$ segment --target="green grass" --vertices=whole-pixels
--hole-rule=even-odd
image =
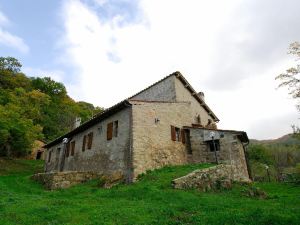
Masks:
[[[94,224],[194,224],[245,224],[250,225],[265,224],[269,225],[276,224],[300,224],[300,191],[299,187],[285,184],[271,183],[254,184],[268,193],[269,198],[264,200],[250,198],[243,195],[243,191],[246,187],[236,185],[232,190],[204,193],[194,190],[185,191],[172,189],[170,183],[173,178],[182,176],[196,169],[208,167],[208,163],[200,165],[192,165],[169,167],[153,171],[141,177],[140,181],[131,185],[119,185],[109,190],[97,188],[97,181],[93,181],[64,190],[48,191],[44,190],[42,186],[29,179],[30,173],[16,173],[15,169],[13,173],[5,172],[9,175],[0,176],[0,224]],[[34,171],[38,166],[42,167],[40,163],[29,161],[26,165],[31,165]]]
[[[34,173],[43,172],[43,169],[44,161],[40,160],[35,160],[15,159],[10,159],[0,158],[0,176],[3,175],[29,175]]]

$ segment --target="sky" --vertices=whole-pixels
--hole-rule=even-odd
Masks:
[[[114,105],[175,71],[180,71],[196,91],[204,91],[206,102],[219,118],[218,128],[225,129],[245,130],[250,138],[261,139],[273,139],[292,132],[291,124],[299,125],[299,113],[295,108],[296,101],[289,96],[287,89],[277,89],[279,82],[274,79],[279,74],[297,63],[293,57],[287,54],[289,43],[300,40],[300,0],[294,0],[155,0],[53,0],[49,1],[31,0],[0,0],[0,56],[11,56],[17,58],[23,65],[22,71],[28,76],[49,76],[58,81],[64,83],[70,96],[77,101],[86,101],[105,108]]]

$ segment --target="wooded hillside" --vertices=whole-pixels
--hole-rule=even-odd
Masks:
[[[299,183],[300,185],[300,142],[299,135],[295,134],[289,134],[281,137],[277,139],[269,140],[250,140],[249,150],[249,154],[252,173],[253,179],[257,181],[265,180],[287,181],[287,180]]]
[[[76,117],[80,117],[83,123],[97,113],[101,112],[102,108],[93,106],[93,104],[81,101],[77,102],[68,96],[66,88],[63,83],[57,82],[48,77],[31,77],[21,72],[22,65],[17,59],[9,57],[0,57],[0,156],[24,156],[31,150],[34,140],[41,140],[46,142],[55,138],[69,131],[73,126]]]

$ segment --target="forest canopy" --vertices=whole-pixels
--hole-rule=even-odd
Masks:
[[[89,120],[94,115],[104,110],[99,107],[95,107],[93,104],[81,101],[77,102],[68,96],[66,88],[63,83],[58,82],[48,77],[30,77],[21,72],[22,65],[17,59],[10,57],[0,57],[0,156],[16,157],[27,155],[31,150],[35,140],[41,140],[47,142],[56,138],[71,130],[75,121],[76,117],[80,117],[82,122]]]

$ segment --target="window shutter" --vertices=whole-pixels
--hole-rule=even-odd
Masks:
[[[184,145],[186,142],[185,137],[186,139],[185,134],[185,130],[183,129],[181,129],[181,140]]]
[[[48,162],[52,161],[51,160],[51,153],[53,152],[49,151],[48,158]]]
[[[69,141],[66,145],[66,157],[69,157],[70,148],[70,144]]]
[[[107,125],[107,140],[111,140],[112,139],[113,131],[113,122],[109,123]]]
[[[93,137],[93,132],[90,132],[88,135],[88,149],[91,149],[92,145]]]
[[[74,156],[75,146],[75,141],[72,141],[71,144],[71,156]]]
[[[84,152],[85,151],[86,141],[86,135],[83,136],[82,150]]]
[[[176,141],[176,132],[175,127],[171,125],[171,139],[172,141]]]

